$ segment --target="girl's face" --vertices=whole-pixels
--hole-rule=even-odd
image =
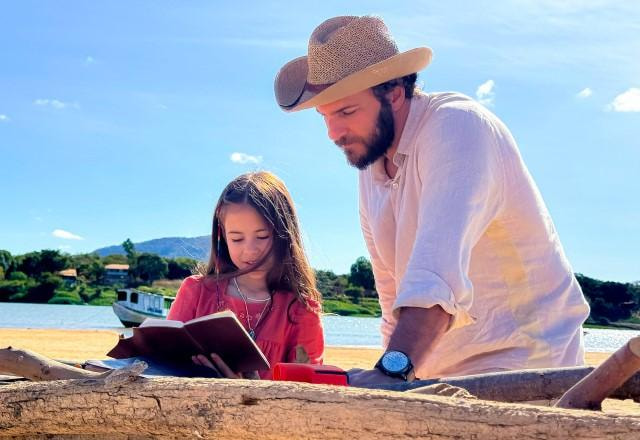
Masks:
[[[272,227],[255,208],[247,204],[241,203],[232,203],[225,206],[223,210],[222,220],[225,237],[228,247],[231,260],[238,269],[244,269],[251,266],[263,256],[271,248],[273,241]],[[271,266],[272,262],[269,258],[265,263],[251,273],[260,273],[264,277]]]

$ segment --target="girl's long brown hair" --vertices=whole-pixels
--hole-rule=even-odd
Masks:
[[[201,267],[199,271],[202,275],[210,279],[226,279],[248,273],[261,265],[269,256],[273,254],[273,264],[267,274],[267,285],[270,292],[281,290],[295,293],[298,299],[308,308],[320,312],[310,305],[309,298],[320,304],[321,296],[316,287],[315,276],[304,251],[297,217],[292,199],[283,181],[274,174],[266,171],[260,171],[243,174],[231,181],[223,191],[217,203],[214,213],[212,229],[211,256],[206,267]],[[231,203],[238,204],[249,204],[272,226],[273,242],[270,252],[249,268],[240,270],[231,261],[223,227],[224,206]]]

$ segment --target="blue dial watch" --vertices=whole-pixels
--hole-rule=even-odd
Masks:
[[[375,366],[376,369],[389,376],[407,381],[412,381],[415,377],[413,364],[407,354],[401,351],[391,350],[384,353]]]

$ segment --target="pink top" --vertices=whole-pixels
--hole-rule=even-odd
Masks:
[[[296,346],[301,345],[305,348],[312,364],[321,364],[324,350],[323,330],[319,314],[308,310],[293,293],[278,291],[273,296],[273,303],[270,311],[259,321],[266,304],[251,302],[247,304],[251,323],[257,336],[256,343],[265,355],[272,368],[279,362],[294,362],[296,355]],[[166,318],[183,322],[223,310],[232,310],[244,326],[249,331],[244,300],[226,294],[229,280],[216,281],[195,275],[184,280]],[[259,372],[261,379],[272,379],[272,370]],[[310,307],[320,310],[317,302],[309,299]]]

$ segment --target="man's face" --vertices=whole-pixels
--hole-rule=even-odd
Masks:
[[[366,90],[326,105],[319,106],[315,109],[323,116],[327,126],[329,138],[342,148],[349,164],[359,169],[364,169],[384,155],[392,145],[395,133],[393,114],[389,103],[385,101],[381,103],[373,94],[370,88]]]

